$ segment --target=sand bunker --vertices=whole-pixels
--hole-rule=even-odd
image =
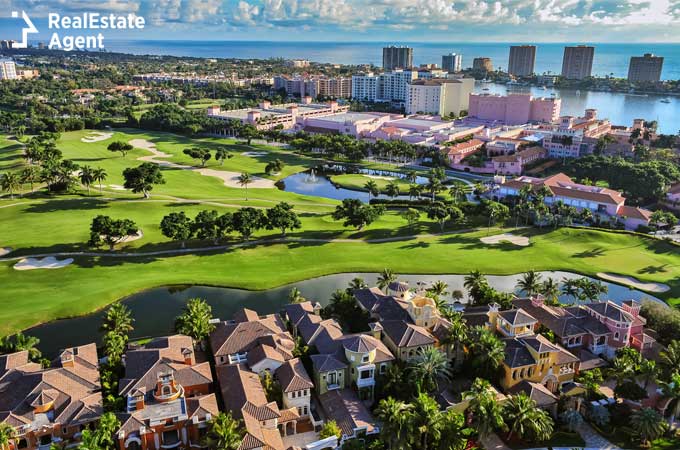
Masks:
[[[649,292],[658,293],[663,293],[669,291],[670,287],[667,285],[662,283],[648,282],[642,282],[635,278],[630,276],[621,275],[609,273],[603,273],[601,272],[596,275],[602,279]]]
[[[373,179],[386,180],[391,181],[397,179],[394,177],[387,176],[371,175],[364,175],[365,177]]]
[[[242,156],[253,157],[258,157],[265,156],[269,153],[265,152],[251,151],[247,151],[241,153]]]
[[[111,184],[107,186],[114,190],[118,190],[123,191],[127,189],[125,187],[120,185]]]
[[[530,243],[529,238],[522,236],[517,236],[510,234],[502,234],[498,235],[490,236],[480,238],[481,242],[488,244],[498,244],[504,242],[508,242],[515,245],[520,246],[528,246]]]
[[[222,180],[225,186],[235,188],[242,188],[238,181],[240,173],[203,168],[197,168],[192,166],[174,163],[169,161],[160,161],[155,158],[168,158],[174,156],[169,154],[159,151],[153,143],[143,139],[135,139],[128,142],[134,147],[143,149],[152,153],[153,155],[136,158],[141,161],[150,162],[166,167],[193,171],[205,176],[209,176],[218,178]],[[258,177],[251,177],[252,181],[248,184],[247,188],[275,188],[275,181]]]
[[[141,239],[144,236],[142,231],[140,230],[135,234],[126,236],[124,238],[117,242],[117,244],[123,243],[127,243]]]
[[[53,257],[46,257],[42,259],[38,258],[28,258],[20,260],[17,264],[14,265],[14,269],[24,271],[24,270],[47,269],[57,269],[65,267],[73,263],[73,258],[70,258],[62,260],[58,260]]]
[[[8,247],[0,247],[0,256],[4,256],[12,252],[12,248]]]
[[[93,143],[109,139],[113,136],[113,132],[101,132],[95,131],[82,138],[81,137],[81,141],[85,143]]]

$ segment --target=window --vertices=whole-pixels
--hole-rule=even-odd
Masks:
[[[385,374],[387,370],[387,365],[385,364],[381,364],[380,369],[380,374]]]
[[[368,379],[373,378],[373,373],[371,370],[368,370],[360,372],[360,379]]]
[[[332,385],[337,384],[337,373],[335,372],[330,372],[328,375],[327,380],[328,380],[327,384]]]
[[[614,337],[615,340],[618,340],[620,336],[619,332],[617,332],[619,331],[615,332]]]
[[[365,355],[363,356],[362,357],[362,362],[364,362],[364,363],[369,361],[369,355]]]

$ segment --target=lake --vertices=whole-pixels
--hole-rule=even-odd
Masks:
[[[343,273],[306,280],[264,291],[252,291],[237,289],[202,286],[179,286],[155,288],[140,292],[122,300],[125,305],[129,307],[135,320],[135,329],[132,334],[133,339],[145,337],[166,335],[171,333],[175,317],[179,315],[187,300],[196,297],[205,298],[212,308],[214,316],[223,319],[231,319],[234,313],[241,308],[248,308],[263,314],[278,312],[287,302],[287,295],[293,287],[297,287],[305,298],[327,304],[334,290],[345,288],[354,277],[361,277],[371,286],[375,285],[378,274],[372,273]],[[26,330],[25,333],[38,337],[41,341],[39,348],[49,357],[55,356],[59,350],[70,346],[85,344],[101,338],[99,328],[104,312],[100,311],[81,317],[55,321]],[[449,285],[449,292],[456,289],[466,292],[463,286],[464,275],[406,275],[399,275],[400,280],[409,282],[413,287],[420,281],[428,284],[441,279]],[[603,282],[609,289],[608,294],[601,296],[620,302],[627,299],[662,301],[646,293],[611,283]],[[516,282],[520,275],[488,276],[489,283],[496,289],[507,292],[515,291]],[[577,278],[581,275],[565,272],[542,272],[543,276],[561,280],[565,278]],[[566,297],[562,301],[570,301]]]

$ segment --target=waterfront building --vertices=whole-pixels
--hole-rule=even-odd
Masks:
[[[413,67],[413,48],[401,46],[397,47],[395,46],[383,47],[383,70],[390,71],[398,68],[407,69]]]
[[[511,46],[510,48],[508,72],[511,75],[519,77],[525,77],[532,76],[534,73],[536,54],[536,46],[526,45],[520,46]]]
[[[441,65],[442,69],[450,73],[456,73],[462,71],[462,54],[451,53],[450,54],[442,56],[442,63]]]
[[[371,102],[375,102],[377,100],[378,88],[378,84],[380,79],[380,75],[376,75],[370,72],[365,74],[357,74],[352,76],[351,85],[351,98],[355,100]]]
[[[227,122],[231,120],[237,120],[244,124],[251,124],[262,130],[272,129],[280,125],[285,129],[294,128],[297,118],[318,117],[349,111],[349,105],[340,105],[335,101],[331,101],[326,104],[313,104],[310,96],[302,97],[301,103],[292,103],[277,105],[273,105],[268,101],[262,101],[258,108],[250,108],[235,110],[223,110],[218,106],[212,106],[207,109],[207,115],[212,118],[218,119]]]
[[[469,117],[491,122],[498,122],[508,125],[526,124],[531,122],[546,123],[556,122],[560,116],[561,108],[561,98],[535,98],[528,94],[512,94],[505,96],[494,94],[470,94],[469,99],[469,108],[468,113]]]
[[[664,59],[665,58],[648,53],[641,57],[631,57],[630,62],[628,76],[628,81],[635,82],[660,82]]]
[[[22,351],[0,356],[0,422],[11,426],[14,430],[14,434],[10,439],[8,449],[27,449],[50,448],[51,445],[77,447],[79,442],[81,433],[84,429],[94,428],[103,410],[96,344],[91,344],[69,348],[61,352],[58,358],[49,368],[43,369],[41,365],[30,361],[28,351]]]
[[[337,77],[331,78],[323,76],[296,76],[292,77],[285,75],[275,76],[273,86],[275,90],[285,90],[286,94],[303,97],[308,96],[315,99],[319,96],[337,98],[349,98],[352,93],[351,87],[352,79],[344,77]]]
[[[413,81],[418,78],[418,72],[414,70],[408,70],[396,69],[391,72],[387,72],[380,75],[377,85],[377,89],[376,98],[381,101],[398,102],[403,102],[406,100],[409,86]]]
[[[565,47],[564,52],[562,68],[562,77],[569,79],[575,79],[580,80],[591,76],[595,49],[591,46],[582,46],[571,46]]]
[[[585,113],[585,117],[562,116],[556,124],[539,125],[536,129],[536,136],[543,136],[542,144],[548,151],[551,158],[574,158],[593,153],[599,138],[611,132],[612,126],[608,119],[601,120],[597,118],[597,109],[588,109]]]
[[[200,446],[208,428],[208,422],[219,413],[216,396],[213,392],[213,380],[209,361],[198,361],[194,349],[194,341],[190,336],[174,335],[153,339],[143,346],[130,345],[125,355],[125,374],[119,383],[119,395],[125,399],[125,413],[120,415],[121,426],[115,435],[120,450],[156,450],[172,448],[187,449]]]
[[[0,59],[0,80],[13,80],[18,78],[15,62],[11,59]]]
[[[463,111],[468,110],[470,95],[474,88],[474,79],[470,78],[449,78],[445,79],[415,80],[409,86],[406,102],[406,110],[407,114],[421,113],[445,116],[452,114],[458,116]]]
[[[603,221],[617,221],[623,224],[626,230],[635,230],[641,225],[648,226],[651,215],[651,211],[644,209],[625,205],[625,199],[620,192],[605,187],[583,185],[575,182],[565,174],[561,173],[545,178],[539,178],[524,176],[500,182],[492,195],[500,199],[507,197],[516,197],[524,186],[529,186],[534,193],[544,187],[550,189],[551,195],[545,197],[544,201],[549,206],[557,202],[561,202],[566,205],[575,207],[579,211],[586,209],[590,210],[593,215]]]
[[[492,59],[487,57],[476,57],[473,61],[472,69],[476,71],[491,72],[493,71]]]

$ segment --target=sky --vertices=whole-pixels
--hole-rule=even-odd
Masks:
[[[30,36],[32,40],[48,40],[52,33],[47,27],[46,16],[50,13],[73,15],[91,12],[122,14],[132,13],[144,17],[147,23],[145,29],[136,31],[118,30],[105,32],[106,39],[150,39],[325,41],[431,42],[458,41],[481,42],[680,42],[680,0],[355,0],[60,0],[0,0],[0,38],[9,39],[21,29],[23,21],[11,18],[11,12],[24,10],[36,24],[41,34]]]

